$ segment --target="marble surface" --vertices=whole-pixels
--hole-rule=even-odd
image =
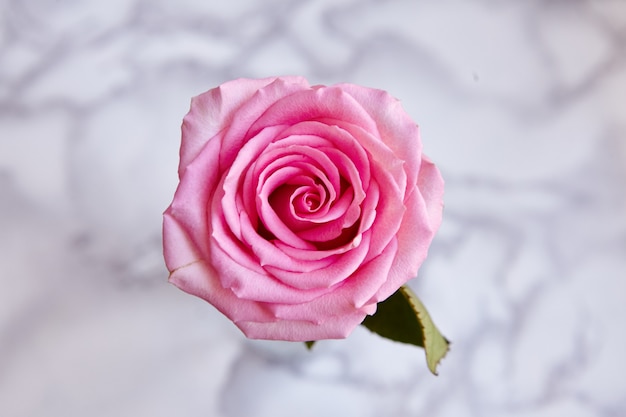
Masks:
[[[617,417],[626,415],[626,131],[626,0],[537,1],[489,0],[398,1],[308,0],[152,1],[0,0],[0,417],[197,416],[346,416]],[[300,344],[249,341],[210,306],[167,284],[160,243],[161,214],[174,194],[181,119],[188,109],[190,97],[231,78],[300,73],[314,83],[351,82],[389,90],[420,124],[427,153],[440,166],[447,181],[445,221],[418,279],[410,282],[454,345],[436,377],[429,375],[421,351],[383,340],[360,328],[344,341],[324,341],[308,353]]]

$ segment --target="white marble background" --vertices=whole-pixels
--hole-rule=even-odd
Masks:
[[[280,0],[179,1],[153,0],[0,0],[0,417],[200,416],[217,417],[281,416],[626,417],[626,64],[626,0],[452,0],[430,1]],[[249,341],[210,306],[169,286],[160,251],[161,214],[174,194],[180,124],[191,97],[226,80],[240,76],[259,77],[279,74],[303,74],[313,83],[351,82],[390,90],[421,125],[425,150],[440,166],[447,181],[445,220],[419,278],[411,282],[454,345],[437,378],[428,374],[421,351],[377,338],[360,328],[347,340],[321,342],[309,353],[299,344]]]

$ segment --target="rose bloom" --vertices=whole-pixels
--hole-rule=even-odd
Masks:
[[[422,154],[418,128],[396,100],[384,91],[348,84],[312,87],[301,77],[233,80],[192,99],[190,112],[184,117],[178,174],[180,179],[173,201],[164,214],[163,235],[164,255],[171,282],[184,291],[204,299],[216,307],[251,338],[303,341],[346,337],[383,300],[416,275],[442,217],[443,181],[437,168]]]

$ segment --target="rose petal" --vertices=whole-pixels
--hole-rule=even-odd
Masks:
[[[190,110],[183,120],[182,129],[182,140],[180,153],[179,176],[184,169],[199,153],[206,142],[232,123],[234,115],[241,106],[249,101],[252,96],[261,88],[275,81],[276,77],[260,79],[238,79],[224,83],[218,87],[192,98]],[[284,82],[304,86],[309,85],[303,77],[280,77]]]
[[[437,167],[424,154],[422,161],[417,185],[426,205],[432,229],[437,230],[442,222],[443,208],[444,181]]]
[[[318,260],[345,253],[353,248],[352,244],[321,250],[299,249],[285,244],[279,241],[276,241],[272,243],[288,256],[295,259],[304,260],[302,261]]]
[[[202,261],[202,256],[199,250],[187,232],[180,224],[177,219],[172,216],[167,210],[164,214],[163,227],[163,244],[165,263],[170,273],[182,267],[189,265],[193,263]]]
[[[317,323],[305,320],[301,321],[290,321],[280,320],[271,322],[242,321],[235,323],[248,338],[257,339],[265,339],[298,341],[302,342],[306,341],[328,339],[342,339],[348,336],[357,325],[362,322],[367,314],[372,314],[377,306],[373,305],[368,309],[352,311],[348,314],[330,317],[321,323]]]
[[[209,231],[207,221],[207,202],[218,185],[219,177],[215,168],[221,144],[219,139],[215,138],[206,143],[204,148],[194,161],[185,168],[171,204],[165,212],[176,219],[189,234],[190,238],[203,256],[207,257],[209,252],[208,245]],[[168,246],[167,252],[172,254],[178,250],[173,242],[169,242],[169,237],[166,232],[164,236],[164,246]],[[181,248],[181,252],[185,250]]]
[[[266,304],[247,300],[238,297],[231,291],[222,287],[217,278],[218,272],[211,267],[207,262],[200,261],[175,270],[172,273],[169,280],[180,289],[188,293],[193,294],[209,302],[230,319],[234,321],[249,320],[253,320],[257,322],[271,322],[277,320],[272,312],[268,309]]]
[[[313,89],[306,89],[284,96],[280,99],[276,100],[250,128],[249,133],[254,134],[266,126],[270,126],[287,124],[293,125],[299,122],[319,119],[323,118],[339,120],[357,125],[376,136],[379,134],[376,123],[371,116],[354,97],[339,88],[332,86],[330,87],[317,87]]]
[[[397,235],[398,243],[398,252],[388,278],[371,301],[376,302],[386,299],[409,280],[416,277],[419,268],[427,255],[429,246],[441,222],[441,214],[443,191],[443,180],[437,168],[426,160],[420,171],[420,183],[429,183],[430,187],[425,187],[424,196],[416,186],[405,202],[407,210]]]
[[[280,126],[276,126],[260,131],[256,136],[252,138],[241,148],[224,178],[221,191],[217,191],[214,199],[213,209],[215,213],[222,213],[228,225],[237,238],[241,238],[239,222],[239,213],[243,210],[249,209],[243,199],[244,195],[238,198],[240,191],[242,180],[247,172],[254,163],[260,154],[274,138],[277,133],[284,129]],[[216,200],[219,200],[220,204],[215,204]]]
[[[301,270],[283,268],[283,263],[274,261],[271,259],[266,259],[265,269],[279,280],[287,285],[305,290],[319,288],[328,288],[348,278],[360,267],[368,252],[370,236],[366,234],[357,236],[351,244],[353,247],[345,253],[328,258],[333,261],[322,267],[307,271],[306,273],[302,273]],[[299,261],[303,264],[307,264],[314,261]]]
[[[263,270],[251,269],[244,264],[240,259],[247,254],[239,248],[226,245],[227,250],[223,249],[221,244],[214,243],[212,250],[210,261],[217,272],[217,276],[222,286],[231,290],[239,299],[271,303],[300,304],[311,300],[327,292],[328,288],[318,288],[307,291],[290,287],[271,276]],[[236,308],[235,304],[232,308]]]
[[[319,121],[325,119],[321,118],[315,121],[303,121],[295,124],[287,128],[279,134],[276,142],[276,146],[284,147],[291,144],[304,144],[300,141],[300,137],[306,137],[308,146],[320,148],[336,148],[346,155],[359,170],[362,184],[366,187],[369,183],[369,158],[361,143],[349,131],[338,126],[341,122],[334,119],[325,120],[326,124]],[[346,124],[348,127],[353,125]],[[360,128],[359,132],[364,131]]]
[[[405,193],[398,189],[389,172],[380,167],[376,167],[372,170],[373,178],[372,182],[377,184],[378,199],[376,207],[376,217],[371,227],[373,234],[372,242],[370,246],[370,254],[367,259],[377,255],[387,246],[390,241],[397,233],[401,226],[403,218],[407,209],[404,202],[399,197]]]
[[[257,206],[257,211],[265,227],[279,240],[294,247],[305,249],[316,249],[312,245],[304,240],[288,226],[288,220],[292,215],[291,211],[288,206],[277,212],[275,208],[275,204],[270,204],[270,198],[274,191],[295,175],[299,174],[302,171],[296,167],[288,167],[277,171],[269,178],[262,185],[258,191]],[[282,205],[290,205],[288,198],[286,201],[278,202]]]
[[[400,158],[379,138],[369,133],[358,126],[348,124],[340,121],[336,122],[339,127],[349,133],[367,153],[369,162],[372,167],[377,166],[382,169],[393,178],[392,182],[400,198],[403,200],[407,184],[407,178],[416,178],[414,177],[408,177],[405,167],[407,162]]]
[[[270,266],[275,265],[286,270],[294,271],[300,274],[310,272],[326,266],[334,262],[334,259],[330,256],[316,260],[305,261],[298,259],[294,259],[286,255],[287,254],[276,247],[273,242],[267,240],[258,234],[252,226],[247,214],[242,212],[241,219],[242,241],[248,245],[249,250],[253,252],[258,263],[266,270]]]
[[[321,320],[331,315],[340,314],[348,314],[355,309],[360,309],[370,305],[376,305],[371,300],[382,284],[386,281],[388,273],[393,263],[397,248],[397,242],[395,238],[384,251],[377,257],[369,262],[362,265],[348,278],[333,287],[331,291],[302,305],[292,306],[279,304],[268,306],[278,318],[288,320],[302,320],[308,317],[315,317]]]
[[[367,88],[352,84],[338,84],[336,86],[352,96],[371,116],[375,122],[381,139],[399,159],[405,161],[405,170],[408,178],[417,178],[421,161],[422,144],[419,138],[419,133],[417,125],[403,109],[400,102],[385,91]],[[365,131],[370,132],[369,128]],[[358,124],[356,126],[364,127]]]
[[[270,83],[257,91],[235,112],[225,132],[222,151],[220,155],[220,166],[230,166],[240,149],[242,148],[249,138],[254,137],[262,128],[286,124],[289,125],[292,123],[274,123],[265,125],[257,129],[252,130],[250,127],[254,122],[266,112],[268,108],[278,101],[303,90],[307,92],[308,84],[303,78],[277,78]]]

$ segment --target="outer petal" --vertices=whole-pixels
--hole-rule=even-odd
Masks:
[[[200,261],[175,270],[172,273],[169,280],[180,289],[186,292],[197,296],[209,302],[225,315],[234,321],[241,320],[253,320],[257,322],[271,322],[276,320],[272,313],[267,309],[265,304],[239,298],[231,291],[220,286],[216,278],[216,272],[207,262]]]
[[[219,138],[212,138],[205,146],[198,158],[184,169],[181,176],[181,180],[175,193],[173,201],[166,211],[168,215],[176,219],[188,234],[194,245],[205,258],[209,252],[208,246],[209,230],[207,215],[207,204],[215,190],[220,180],[216,167],[219,151],[221,144]],[[166,261],[173,252],[178,250],[175,242],[171,241],[167,228],[163,235],[164,241]],[[173,268],[180,266],[175,264]]]
[[[354,313],[335,317],[323,323],[314,323],[307,321],[290,321],[282,320],[265,323],[246,321],[235,323],[248,338],[255,339],[286,340],[297,342],[305,342],[311,340],[336,339],[344,339],[360,324],[368,313],[356,311]]]
[[[442,221],[443,207],[444,181],[437,167],[433,164],[429,158],[424,155],[422,161],[417,185],[424,200],[430,220],[431,227],[436,231],[439,227]]]
[[[188,230],[170,214],[166,213],[164,217],[164,253],[167,267],[170,271],[169,281],[182,290],[206,300],[232,320],[254,320],[259,322],[276,320],[274,315],[265,304],[238,298],[232,291],[221,286],[215,269],[202,258],[189,235]]]
[[[385,91],[367,88],[351,84],[339,84],[337,86],[352,96],[370,115],[375,122],[381,138],[393,151],[399,158],[405,161],[405,168],[408,178],[416,178],[420,167],[422,146],[419,137],[418,129],[415,123],[403,109],[400,102]]]
[[[384,166],[374,166],[372,170],[374,178],[378,185],[380,194],[376,208],[376,217],[370,229],[374,232],[370,250],[372,255],[378,255],[389,242],[396,234],[401,226],[401,222],[403,218],[406,208],[404,202],[400,197],[404,195],[404,190],[398,189],[396,184],[391,179],[389,173],[384,170]]]
[[[193,242],[188,233],[174,217],[168,212],[164,213],[163,228],[163,246],[165,262],[170,274],[183,267],[198,262],[202,262],[202,257],[197,247]]]
[[[332,87],[320,87],[313,89],[306,89],[278,100],[250,127],[250,133],[254,134],[265,127],[282,124],[294,124],[304,121],[323,119],[335,119],[357,125],[376,136],[378,135],[377,125],[375,121],[359,102],[340,88]]]
[[[406,167],[406,161],[398,157],[386,143],[382,142],[380,138],[369,133],[358,126],[352,125],[339,121],[337,125],[351,134],[363,149],[367,151],[370,159],[370,164],[386,171],[387,175],[394,179],[396,189],[396,194],[403,200],[407,184],[407,178],[416,178],[407,176]]]
[[[427,255],[430,244],[441,223],[443,203],[443,190],[444,182],[437,168],[429,160],[424,160],[420,172],[419,184],[423,186],[423,195],[419,188],[415,187],[413,192],[409,195],[406,201],[407,210],[397,236],[399,245],[397,254],[387,280],[371,301],[377,302],[386,299],[405,283],[416,276],[417,272]]]
[[[217,87],[197,96],[192,99],[190,110],[183,120],[182,131],[182,140],[180,154],[179,176],[184,169],[198,154],[208,140],[232,124],[234,116],[238,109],[250,101],[251,97],[260,89],[276,80],[276,77],[260,79],[238,79],[227,82]],[[284,82],[303,85],[309,85],[303,77],[280,77]]]
[[[224,167],[230,166],[240,150],[247,140],[257,134],[261,129],[252,130],[251,125],[266,112],[269,107],[287,97],[297,92],[304,90],[308,91],[308,84],[305,79],[297,78],[277,78],[267,85],[257,91],[241,106],[236,111],[225,132],[224,145],[220,155],[220,165]],[[281,123],[266,124],[264,127],[280,125]]]
[[[373,314],[377,306],[373,305],[366,309],[353,311],[350,313],[328,318],[323,323],[318,323],[307,321],[298,321],[280,320],[272,322],[264,322],[242,321],[235,323],[246,335],[246,336],[253,339],[266,339],[296,341],[306,341],[328,339],[341,339],[346,337],[360,324],[367,314]]]

